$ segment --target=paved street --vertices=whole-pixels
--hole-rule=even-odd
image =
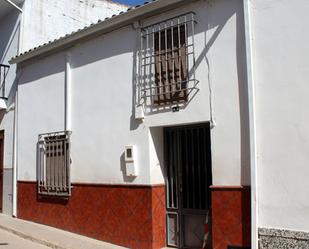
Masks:
[[[27,221],[22,220],[5,215],[0,214],[0,249],[45,249],[52,248],[75,249],[127,249],[127,248],[115,245],[105,242],[97,240],[51,227]],[[23,238],[27,238],[27,240],[21,239]],[[31,241],[36,241],[36,243]],[[14,235],[18,234],[19,236]]]
[[[13,234],[0,229],[0,249],[50,249],[50,248],[31,241],[30,240],[26,240],[20,237]]]

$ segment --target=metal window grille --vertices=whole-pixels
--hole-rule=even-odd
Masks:
[[[38,148],[38,193],[44,195],[65,197],[69,197],[71,194],[70,165],[70,139],[71,131],[61,131],[63,132],[58,132],[39,135]]]
[[[0,64],[0,98],[6,98],[5,89],[6,79],[10,66],[2,64]]]
[[[191,91],[196,88],[197,82],[195,76],[194,32],[196,21],[194,20],[195,14],[192,12],[172,18],[156,24],[141,28],[139,59],[138,96],[138,105],[155,106],[163,106],[175,104],[184,103],[188,101],[188,97]]]

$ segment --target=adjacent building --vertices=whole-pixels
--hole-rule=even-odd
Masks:
[[[296,4],[288,0],[273,1],[219,0],[156,0],[128,10],[20,54],[10,60],[11,65],[17,65],[15,87],[11,90],[13,98],[6,100],[2,123],[4,138],[6,142],[6,122],[11,128],[10,149],[4,148],[4,157],[13,161],[13,214],[19,218],[48,225],[134,249],[158,248],[211,248],[215,249],[250,248],[309,248],[308,201],[305,196],[308,191],[307,170],[309,139],[307,104],[309,67],[306,57],[308,40],[306,33],[308,20],[309,2],[300,0]],[[5,122],[6,115],[12,115],[12,120]]]
[[[44,0],[3,0],[0,3],[0,83],[0,115],[1,119],[0,126],[2,130],[1,141],[1,145],[5,152],[2,158],[3,162],[3,180],[0,179],[0,185],[3,191],[0,191],[0,209],[5,213],[12,214],[12,191],[13,163],[18,159],[14,159],[14,147],[13,143],[14,137],[14,113],[17,84],[16,65],[9,65],[9,60],[18,54],[48,42],[84,27],[92,23],[118,13],[127,9],[127,6],[105,0],[87,0],[83,1],[73,0],[52,1]],[[2,176],[2,168],[0,165],[0,171]]]

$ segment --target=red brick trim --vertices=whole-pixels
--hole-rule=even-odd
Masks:
[[[64,201],[55,199],[40,199],[37,195],[37,188],[36,182],[24,181],[18,181],[18,218],[48,225],[97,239],[113,243],[119,245],[135,249],[158,249],[165,246],[165,189],[164,185],[159,186],[121,185],[91,184],[73,184],[72,196],[68,200]]]
[[[213,249],[225,249],[229,246],[250,247],[251,241],[251,195],[249,186],[215,186],[211,188],[212,194],[212,225],[213,245]]]

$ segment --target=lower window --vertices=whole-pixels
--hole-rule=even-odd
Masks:
[[[70,165],[70,139],[71,131],[62,131],[58,132],[43,134],[39,135],[38,148],[38,194],[52,196],[69,197],[71,194]]]

